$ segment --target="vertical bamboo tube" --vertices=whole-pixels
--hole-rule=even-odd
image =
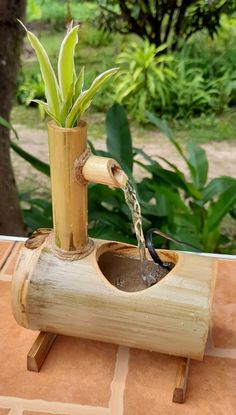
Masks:
[[[59,127],[53,122],[49,122],[48,127],[49,152],[51,175],[52,198],[53,212],[53,221],[55,233],[55,243],[58,248],[67,251],[83,251],[86,247],[88,242],[87,229],[87,185],[78,183],[75,178],[74,171],[74,164],[76,159],[86,150],[87,142],[87,127],[86,123],[81,121],[77,128],[63,128]]]

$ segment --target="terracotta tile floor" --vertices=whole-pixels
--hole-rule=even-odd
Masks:
[[[203,362],[191,361],[189,381],[186,402],[182,405],[172,403],[172,395],[179,358],[125,347],[62,336],[58,336],[40,372],[36,373],[26,371],[26,355],[38,333],[23,329],[17,325],[12,317],[10,301],[10,279],[21,244],[12,242],[0,242],[0,411],[0,415],[47,415],[51,414],[80,415],[236,415],[236,261],[218,260],[218,269],[212,314],[212,322],[207,349]]]

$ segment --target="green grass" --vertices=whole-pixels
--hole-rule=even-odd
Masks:
[[[45,129],[46,124],[45,120],[41,120],[38,108],[34,106],[26,107],[23,105],[15,105],[12,110],[11,117],[11,122],[15,125],[20,124],[25,126],[30,129]]]
[[[176,133],[177,137],[184,139],[191,139],[199,143],[204,143],[213,141],[234,140],[236,139],[236,108],[231,108],[218,116],[210,115],[205,115],[198,118],[176,122],[176,120],[173,124],[173,128]]]

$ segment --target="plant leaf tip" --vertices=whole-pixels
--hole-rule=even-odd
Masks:
[[[25,30],[27,33],[28,31],[28,30],[24,24],[20,19],[16,18],[16,19],[21,25]]]

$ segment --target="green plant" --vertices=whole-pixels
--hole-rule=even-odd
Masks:
[[[168,128],[167,124],[156,117],[153,114],[147,113],[148,120],[162,130],[175,147],[179,154],[185,162],[192,181],[188,181],[180,170],[174,165],[164,158],[159,157],[169,168],[165,169],[157,162],[152,161],[149,157],[150,166],[139,162],[139,165],[153,175],[149,182],[144,185],[154,190],[156,196],[157,214],[159,213],[161,219],[165,221],[162,225],[162,229],[170,233],[177,238],[191,242],[203,250],[210,252],[216,252],[220,249],[224,249],[224,244],[229,244],[228,248],[235,246],[235,242],[222,233],[221,226],[223,220],[228,213],[232,213],[236,204],[236,181],[234,178],[223,176],[207,181],[208,173],[208,162],[204,151],[196,144],[192,142],[187,142],[186,154],[173,136],[172,131]],[[159,195],[159,207],[158,204],[158,193]]]
[[[165,122],[159,119],[150,113],[146,113],[147,119],[166,135],[176,149],[186,165],[191,179],[187,179],[185,175],[170,161],[159,156],[159,161],[154,160],[141,150],[133,148],[133,157],[127,147],[132,148],[128,123],[122,108],[116,104],[107,113],[107,127],[108,137],[107,142],[108,154],[117,159],[131,177],[132,167],[131,161],[137,164],[148,173],[148,177],[143,178],[140,183],[136,183],[136,189],[142,210],[144,232],[151,227],[156,227],[176,238],[193,244],[200,249],[209,252],[230,251],[235,249],[235,242],[233,238],[225,234],[222,230],[222,222],[229,213],[235,218],[236,194],[236,179],[224,176],[207,181],[208,173],[208,162],[204,150],[192,142],[187,142],[186,153],[175,139],[172,132]],[[101,189],[94,185],[90,196],[90,200],[93,219],[91,232],[95,237],[108,238],[114,232],[113,239],[127,240],[132,231],[132,223],[130,214],[124,202],[121,192],[105,188]],[[177,245],[169,241],[165,242],[158,237],[156,246],[163,247],[184,249],[181,245]],[[119,124],[123,129],[119,136]],[[139,161],[141,155],[144,161]],[[117,226],[115,221],[117,217]]]
[[[174,72],[175,70],[176,80],[170,79],[167,86],[169,99],[167,107],[165,111],[177,118],[188,118],[191,116],[198,116],[204,112],[219,112],[224,109],[228,103],[230,92],[227,92],[227,84],[229,80],[228,74],[226,73],[218,78],[205,79],[204,74],[201,68],[191,60],[187,59],[180,55],[177,59],[176,57],[174,64],[169,64]]]
[[[39,3],[35,0],[28,0],[27,3],[27,10],[26,8],[27,19],[30,21],[37,20],[42,18],[42,10]]]
[[[227,70],[231,74],[235,72],[236,68],[236,58],[234,52],[234,48],[236,35],[235,24],[235,20],[230,24],[230,19],[225,17],[222,21],[222,27],[216,36],[211,39],[203,32],[195,34],[189,41],[184,44],[179,54],[179,57],[192,61],[194,65],[202,69],[203,74],[205,79],[221,77]]]
[[[36,53],[39,63],[45,87],[46,102],[35,100],[56,123],[61,127],[72,128],[76,126],[84,113],[89,107],[95,95],[101,87],[103,83],[117,73],[117,67],[104,72],[96,78],[88,89],[83,91],[84,79],[84,68],[81,69],[78,75],[76,75],[74,61],[75,46],[78,40],[78,26],[72,27],[72,24],[69,28],[67,34],[61,44],[58,60],[58,80],[51,64],[48,56],[44,48],[37,37],[31,32],[21,23],[26,31],[29,40]]]
[[[176,76],[175,80],[170,79],[168,86],[169,104],[168,108],[162,109],[161,113],[168,114],[177,118],[188,118],[191,116],[198,116],[203,113],[220,113],[226,108],[234,102],[235,90],[235,76],[236,66],[230,58],[232,52],[230,44],[226,45],[226,50],[219,48],[218,39],[210,42],[203,33],[197,35],[189,42],[185,44],[180,52],[174,54],[174,61],[169,63],[170,68],[175,72]],[[230,53],[226,52],[229,47]]]
[[[182,51],[173,55],[168,54],[164,55],[158,55],[159,52],[167,47],[164,45],[158,49],[146,41],[140,44],[133,43],[122,52],[118,57],[117,61],[122,67],[116,90],[116,97],[118,102],[123,103],[134,118],[140,122],[145,122],[145,110],[157,113],[165,117],[173,117],[179,119],[185,119],[198,116],[203,113],[220,113],[229,105],[236,90],[235,75],[230,74],[230,70],[219,71],[217,76],[205,73],[199,62],[199,58],[191,59],[188,55],[189,51],[183,47]]]
[[[54,26],[56,30],[64,28],[66,19],[67,12],[66,3],[64,0],[28,0],[27,5],[27,22],[33,21],[39,18],[44,22],[48,23],[52,26]],[[86,1],[70,0],[70,8],[72,19],[80,22],[84,22],[90,19],[92,20],[97,9],[96,2],[90,1]]]
[[[192,243],[201,250],[211,252],[235,252],[236,244],[234,238],[222,230],[222,224],[227,215],[231,215],[234,221],[236,217],[236,181],[233,177],[221,176],[208,181],[208,162],[204,150],[192,142],[188,142],[185,150],[181,147],[166,123],[150,113],[146,113],[148,120],[166,135],[186,165],[190,179],[169,160],[159,157],[158,161],[154,160],[143,151],[132,147],[132,140],[128,122],[124,109],[118,104],[114,104],[109,110],[106,117],[107,143],[107,151],[96,150],[91,142],[90,146],[94,154],[108,156],[117,159],[130,178],[134,181],[132,174],[134,163],[144,170],[147,174],[141,181],[135,184],[136,189],[141,206],[144,232],[153,226],[172,235],[174,238]],[[113,189],[102,185],[90,184],[89,189],[89,234],[94,237],[135,243],[131,214],[125,203],[123,192],[119,189]],[[51,201],[33,197],[29,194],[20,195],[24,219],[30,231],[42,226],[51,226]],[[21,148],[15,139],[11,144],[14,151],[42,173],[49,175],[49,166],[31,155]],[[156,246],[183,250],[183,247],[157,237]],[[0,123],[6,127],[13,129],[11,125],[4,120],[0,119]],[[15,137],[17,137],[17,131],[13,130]]]
[[[41,76],[38,72],[37,74],[33,74],[27,79],[26,80],[24,76],[21,76],[18,82],[17,92],[16,93],[16,97],[19,103],[24,105],[29,106],[33,100],[38,99],[36,100],[41,100],[45,99],[44,83]]]
[[[122,69],[116,90],[116,99],[126,107],[133,117],[139,121],[145,121],[144,110],[153,112],[164,118],[174,118],[187,120],[191,117],[198,117],[202,114],[219,114],[236,103],[236,63],[233,50],[236,38],[236,32],[227,32],[228,36],[222,41],[219,34],[216,39],[211,40],[203,33],[198,33],[184,45],[180,51],[171,54],[167,53],[163,58],[164,62],[156,66],[162,70],[159,78],[155,72],[155,63],[159,56],[155,56],[155,46],[140,42],[130,46],[119,56],[118,61]]]
[[[92,47],[100,47],[107,46],[111,43],[112,39],[112,34],[107,32],[102,31],[96,28],[90,27],[87,31],[87,35],[85,39],[84,40],[85,44],[86,44]]]
[[[35,197],[33,190],[25,193],[20,193],[19,195],[21,206],[21,210],[25,226],[29,234],[35,229],[42,228],[52,228],[52,206],[50,198]]]
[[[162,51],[168,47],[164,44],[158,48],[151,44],[146,40],[140,44],[133,43],[125,48],[119,55],[117,61],[122,67],[118,81],[118,85],[116,89],[116,97],[118,102],[124,103],[131,114],[140,121],[145,121],[144,113],[147,109],[151,110],[155,108],[165,108],[168,103],[168,83],[175,78],[174,71],[170,70],[167,64],[174,59],[171,55],[157,55]]]

